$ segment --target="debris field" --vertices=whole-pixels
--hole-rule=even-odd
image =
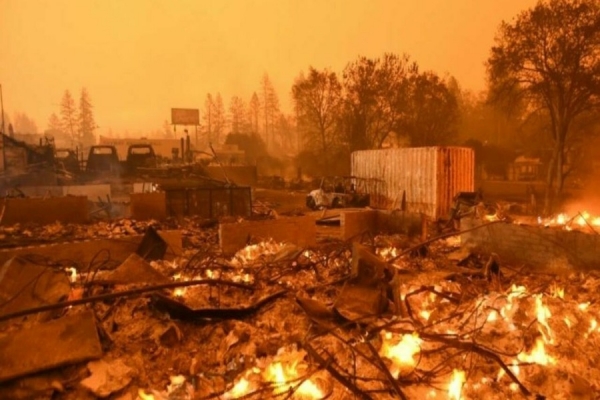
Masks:
[[[459,231],[439,235],[432,230],[429,240],[399,235],[364,235],[351,241],[327,240],[309,249],[256,236],[233,256],[220,253],[215,225],[190,218],[175,222],[121,220],[85,225],[10,226],[0,228],[4,251],[51,242],[102,239],[118,241],[128,235],[144,235],[136,250],[123,260],[114,260],[109,249],[99,248],[89,263],[38,256],[22,252],[5,263],[0,274],[0,399],[188,399],[480,399],[595,399],[600,391],[598,273],[576,270],[558,276],[504,261],[498,255],[475,253],[461,245]],[[182,248],[173,252],[162,231],[179,231]],[[566,229],[565,225],[555,224],[544,229]],[[593,224],[582,226],[594,234]]]

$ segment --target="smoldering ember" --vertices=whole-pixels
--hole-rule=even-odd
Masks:
[[[349,0],[339,11],[324,1],[317,16],[300,5],[229,2],[227,8],[203,2],[103,2],[35,3],[10,0],[3,29],[15,31],[2,53],[9,56],[19,36],[25,49],[0,69],[0,143],[0,399],[28,400],[389,399],[600,399],[600,162],[600,3],[596,0],[532,0],[529,8],[509,0],[494,8],[486,2],[434,7],[372,2],[368,11]],[[376,57],[360,56],[340,71],[311,67],[288,76],[291,87],[281,87],[290,66],[283,55],[321,65],[338,65],[348,45],[351,53],[372,54],[391,42],[410,47],[411,24],[424,18],[431,29],[418,28],[418,50],[432,60],[453,54],[449,71],[463,71],[462,78],[426,70],[396,46]],[[66,89],[59,104],[45,96],[65,81],[84,86],[76,99]],[[264,73],[254,93],[245,91],[244,78],[269,64],[274,80]],[[56,107],[42,135],[33,119],[48,103]],[[486,89],[477,93],[467,89],[479,65]],[[160,112],[159,131],[145,127]],[[161,61],[146,51],[167,48]],[[442,31],[446,43],[427,48]],[[232,96],[226,108],[219,90]],[[204,68],[196,67],[198,45]],[[236,28],[245,38],[230,39]],[[473,59],[480,49],[488,58]],[[277,14],[278,29],[268,17]],[[94,66],[95,79],[85,67]]]

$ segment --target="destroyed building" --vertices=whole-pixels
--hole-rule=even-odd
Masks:
[[[597,294],[600,279],[594,271],[599,254],[600,220],[587,212],[543,218],[512,213],[509,207],[472,196],[474,167],[470,150],[457,148],[394,149],[407,179],[395,181],[384,207],[303,210],[293,215],[278,214],[276,201],[258,200],[251,188],[213,178],[190,165],[155,176],[151,182],[134,182],[123,208],[111,201],[125,185],[110,183],[23,190],[24,197],[3,197],[0,230],[0,399],[111,399],[128,400],[274,398],[321,399],[431,399],[582,398],[600,389],[595,360],[600,333]],[[356,173],[388,179],[380,169],[392,162],[358,162],[366,153],[354,154]],[[391,150],[370,153],[372,160],[384,160]],[[421,157],[418,161],[400,156],[411,152]],[[272,193],[288,195],[284,189]]]

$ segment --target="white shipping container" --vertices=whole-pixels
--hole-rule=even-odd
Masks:
[[[448,216],[453,203],[454,196],[460,192],[474,192],[474,152],[471,148],[459,147],[419,147],[417,148],[399,148],[357,151],[352,153],[351,162],[352,175],[361,178],[383,180],[383,184],[371,193],[371,205],[376,208],[391,209],[400,209],[404,195],[406,200],[406,210],[412,212],[420,212],[434,219],[444,218]]]

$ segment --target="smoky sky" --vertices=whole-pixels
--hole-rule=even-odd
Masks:
[[[343,0],[225,0],[0,0],[2,19],[0,26],[0,82],[3,88],[5,109],[11,117],[16,112],[23,112],[35,119],[40,130],[46,129],[49,115],[57,110],[64,89],[70,89],[77,99],[81,87],[86,87],[91,95],[100,134],[109,130],[134,134],[160,129],[164,120],[169,119],[170,107],[202,108],[206,94],[220,92],[227,107],[230,97],[237,94],[247,100],[258,87],[262,74],[268,73],[277,91],[284,111],[291,111],[290,89],[295,77],[310,65],[340,72],[346,64],[360,56],[377,57],[385,52],[406,53],[425,70],[432,70],[442,76],[454,75],[464,89],[478,91],[485,88],[485,63],[498,26],[502,20],[510,20],[524,9],[533,5],[535,0],[480,1],[476,0],[367,1]]]

